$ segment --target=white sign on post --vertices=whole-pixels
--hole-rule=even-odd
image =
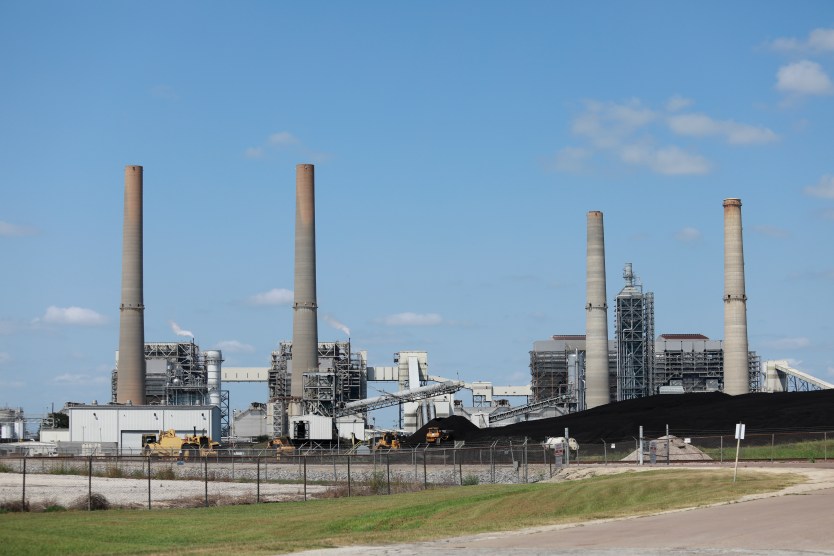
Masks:
[[[733,482],[736,482],[738,462],[739,458],[740,446],[740,440],[744,439],[745,433],[745,424],[739,422],[736,426],[735,438],[737,441],[737,446],[735,462],[734,471]]]

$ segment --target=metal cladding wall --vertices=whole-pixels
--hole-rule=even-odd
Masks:
[[[294,308],[292,354],[291,397],[301,400],[303,392],[303,373],[318,372],[318,351],[316,285],[315,215],[314,166],[310,164],[298,164],[296,168],[296,202]]]
[[[586,316],[586,369],[585,373],[586,387],[585,401],[588,409],[610,403],[610,393],[608,363],[608,343],[606,289],[603,214],[599,211],[589,211],[587,217],[587,293]]]
[[[108,406],[77,406],[68,408],[70,423],[70,442],[117,442],[121,448],[141,448],[136,444],[144,433],[158,433],[163,430],[174,429],[180,437],[189,434],[205,434],[216,440],[220,440],[220,408],[215,406],[130,406],[106,405]]]
[[[146,404],[145,379],[144,332],[143,277],[143,167],[128,165],[125,170],[124,211],[122,265],[122,278],[118,374],[116,401],[120,403],[132,403],[136,405]]]
[[[749,393],[748,358],[748,342],[743,247],[741,212],[741,199],[730,199],[723,200],[724,214],[724,370],[724,392],[731,395],[736,395]]]

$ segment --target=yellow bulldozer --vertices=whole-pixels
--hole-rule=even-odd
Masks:
[[[290,442],[288,438],[284,437],[276,437],[268,442],[268,447],[275,450],[276,459],[280,460],[282,455],[290,455],[294,453],[295,448]]]
[[[395,433],[389,432],[385,432],[379,439],[374,446],[374,450],[387,449],[392,450],[396,450],[400,448],[400,441],[398,435]]]
[[[428,444],[433,444],[438,446],[444,441],[448,441],[453,439],[453,431],[449,430],[443,430],[438,427],[428,427],[425,438]]]
[[[182,459],[212,456],[217,455],[217,451],[221,444],[204,435],[187,435],[183,438],[178,437],[175,430],[170,429],[160,432],[158,436],[154,434],[142,435],[143,455]]]

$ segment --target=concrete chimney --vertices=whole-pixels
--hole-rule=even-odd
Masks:
[[[607,312],[603,217],[603,213],[599,211],[589,211],[587,217],[587,293],[586,316],[586,343],[585,400],[588,409],[609,403],[610,399],[609,388]]]
[[[315,219],[314,166],[310,164],[298,164],[296,168],[296,212],[295,245],[294,306],[291,393],[293,400],[290,405],[290,415],[297,415],[301,413],[300,402],[303,392],[303,374],[309,372],[318,372],[318,350],[316,284]]]
[[[723,200],[724,214],[724,340],[723,346],[724,392],[731,395],[736,395],[749,393],[748,359],[748,343],[744,267],[741,210],[741,199],[730,199]]]
[[[143,166],[127,165],[125,169],[125,180],[122,267],[122,282],[120,316],[119,358],[117,368],[117,403],[131,403],[135,405],[144,405],[146,401],[145,379],[146,373],[146,364],[144,354],[143,258]]]

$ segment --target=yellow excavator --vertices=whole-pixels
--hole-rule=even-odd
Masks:
[[[217,455],[217,451],[221,444],[204,435],[187,435],[183,438],[178,437],[175,430],[170,429],[160,432],[158,436],[154,434],[142,435],[143,455],[186,459],[190,457],[204,457]]]

